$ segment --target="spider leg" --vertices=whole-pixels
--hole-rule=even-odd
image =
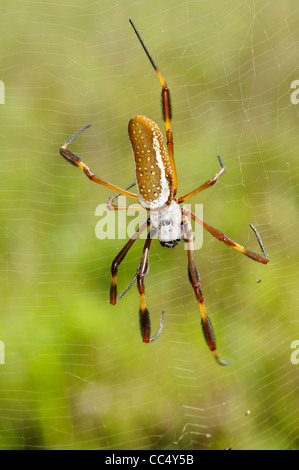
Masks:
[[[134,199],[138,199],[138,196],[135,194],[122,189],[110,183],[103,180],[91,172],[87,165],[82,162],[81,158],[74,154],[71,150],[67,149],[68,144],[79,134],[91,125],[86,125],[73,134],[69,139],[67,139],[60,149],[60,153],[68,162],[77,166],[82,169],[85,174],[90,180],[107,187],[113,190],[126,196]]]
[[[126,288],[121,294],[116,297],[116,302],[117,302],[122,299],[131,288],[134,284],[136,280],[139,266],[139,264],[136,272],[133,278],[129,284]]]
[[[190,211],[184,208],[184,213],[192,218],[196,222],[198,223],[213,236],[227,245],[239,251],[245,255],[256,261],[260,262],[264,264],[267,264],[269,260],[266,254],[259,234],[253,225],[251,223],[250,225],[256,236],[261,249],[263,256],[253,251],[248,249],[237,243],[231,239],[215,228],[208,224],[196,215]]]
[[[218,364],[223,365],[227,365],[228,363],[221,360],[218,355],[216,349],[215,337],[211,321],[206,312],[203,296],[200,285],[200,277],[196,265],[194,255],[193,237],[191,225],[187,217],[183,217],[183,222],[186,238],[185,240],[187,244],[188,256],[188,269],[189,279],[192,286],[199,305],[201,316],[201,321],[203,333],[206,341]]]
[[[112,211],[123,210],[145,210],[141,205],[137,205],[121,206],[117,205],[116,207],[114,204],[115,199],[117,199],[120,195],[121,197],[121,193],[118,193],[109,198],[107,205],[108,210]],[[126,186],[125,191],[126,191],[137,184],[134,182],[127,187]]]
[[[213,185],[217,182],[220,177],[220,176],[224,174],[226,170],[226,168],[223,163],[222,159],[219,155],[218,158],[221,168],[215,175],[212,179],[208,180],[208,181],[189,193],[177,199],[177,203],[179,204],[183,202],[189,198],[204,190],[209,187]]]
[[[166,82],[160,72],[158,68],[145,45],[142,39],[140,34],[136,28],[134,23],[131,19],[129,20],[143,48],[155,71],[157,75],[162,86],[162,106],[163,116],[165,123],[166,132],[167,140],[167,144],[169,159],[172,171],[172,179],[173,198],[177,191],[177,176],[175,164],[174,160],[173,147],[173,135],[170,122],[172,117],[171,108],[170,94]]]
[[[163,326],[165,310],[162,311],[159,328],[156,334],[152,338],[150,335],[150,315],[146,305],[144,286],[144,279],[146,274],[148,270],[148,265],[149,251],[152,239],[156,233],[156,229],[152,228],[148,233],[144,246],[142,257],[139,266],[137,274],[137,285],[139,293],[140,299],[140,308],[139,312],[140,326],[142,337],[144,342],[152,342],[158,338],[161,333]]]
[[[118,267],[123,260],[133,244],[145,229],[150,223],[150,219],[147,219],[139,228],[122,249],[115,258],[112,263],[111,269],[112,281],[111,279],[110,298],[110,304],[114,305],[125,295],[132,286],[136,278],[136,275],[133,280],[125,290],[124,292],[117,297],[117,279]]]

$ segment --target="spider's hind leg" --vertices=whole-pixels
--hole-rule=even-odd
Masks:
[[[148,218],[139,228],[122,249],[115,258],[112,263],[111,269],[112,281],[111,279],[110,298],[110,304],[114,305],[122,298],[129,289],[133,283],[131,282],[124,292],[121,295],[117,296],[117,281],[118,267],[121,263],[132,246],[137,239],[150,223]],[[134,279],[135,282],[135,276]]]
[[[216,350],[216,346],[215,337],[211,321],[206,312],[204,301],[202,293],[200,286],[200,278],[195,262],[194,254],[193,235],[191,225],[187,217],[183,216],[183,220],[185,233],[185,242],[187,243],[188,257],[188,273],[190,282],[194,290],[195,295],[199,304],[200,311],[201,315],[201,321],[203,333],[206,341],[218,364],[223,365],[227,365],[228,363],[221,360],[218,355]]]
[[[144,342],[152,342],[158,338],[161,333],[163,327],[165,311],[162,312],[160,322],[159,328],[156,334],[152,337],[150,336],[151,332],[150,317],[149,311],[146,306],[145,294],[144,285],[144,279],[148,271],[148,266],[149,252],[151,241],[157,231],[153,226],[147,236],[144,246],[142,257],[138,268],[137,277],[137,285],[139,293],[140,301],[139,317],[141,334]]]

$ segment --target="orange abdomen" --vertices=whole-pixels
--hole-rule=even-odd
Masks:
[[[163,141],[162,133],[156,123],[144,116],[139,115],[132,118],[129,123],[129,134],[134,156],[135,175],[138,198],[141,205],[147,209],[156,209],[161,207],[171,200],[173,196],[171,188],[172,186],[172,172],[168,156]]]

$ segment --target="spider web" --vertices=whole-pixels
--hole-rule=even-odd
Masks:
[[[1,296],[0,339],[5,348],[5,364],[0,365],[1,380],[0,391],[1,448],[57,449],[223,449],[229,445],[234,449],[298,449],[298,400],[299,366],[291,362],[292,342],[299,339],[297,312],[298,286],[298,105],[291,103],[291,83],[298,78],[299,6],[290,0],[261,2],[250,0],[211,1],[137,2],[80,1],[1,1],[1,79],[5,87],[5,104],[1,104]],[[213,323],[220,357],[233,360],[230,367],[218,367],[202,338],[199,309],[187,276],[187,256],[182,243],[174,250],[164,249],[154,240],[150,251],[150,270],[146,280],[146,294],[154,331],[158,326],[161,310],[166,310],[164,331],[158,341],[148,346],[142,343],[138,329],[139,299],[135,285],[115,308],[108,303],[111,262],[126,240],[98,240],[95,235],[97,205],[108,200],[109,190],[89,182],[82,173],[59,157],[58,149],[68,136],[87,123],[93,124],[71,145],[95,173],[123,188],[134,180],[131,151],[127,134],[127,123],[134,114],[144,114],[156,121],[164,132],[159,103],[160,85],[130,26],[128,18],[133,18],[170,88],[173,105],[173,129],[180,196],[212,177],[218,169],[217,154],[221,155],[228,171],[214,187],[193,198],[203,206],[205,220],[240,243],[258,252],[258,244],[248,225],[254,224],[261,235],[270,263],[266,266],[253,262],[205,233],[203,247],[195,253],[206,306]],[[120,291],[128,285],[140,260],[143,242],[137,240],[119,270]]]

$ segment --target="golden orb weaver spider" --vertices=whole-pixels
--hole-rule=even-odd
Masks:
[[[187,244],[188,260],[188,275],[199,305],[203,334],[208,345],[218,363],[222,365],[228,364],[220,360],[216,350],[215,338],[211,322],[207,315],[200,284],[200,277],[195,263],[192,228],[189,218],[200,225],[214,237],[256,261],[266,264],[268,260],[260,237],[256,229],[250,224],[256,236],[263,255],[254,252],[238,244],[185,208],[179,206],[183,202],[207,188],[215,184],[220,177],[227,170],[219,156],[220,170],[210,180],[183,196],[176,198],[177,186],[177,177],[173,149],[173,137],[171,127],[171,111],[169,90],[164,79],[144,43],[131,18],[131,24],[144,50],[156,73],[162,86],[162,107],[167,139],[167,152],[163,142],[162,134],[157,124],[145,116],[139,115],[133,117],[129,122],[129,136],[133,152],[135,175],[135,183],[123,189],[103,180],[91,172],[81,159],[67,148],[68,144],[80,133],[91,125],[85,126],[72,135],[60,148],[60,153],[66,160],[82,169],[85,174],[90,180],[114,190],[118,193],[109,199],[107,206],[109,210],[128,210],[129,206],[114,206],[113,202],[121,194],[139,201],[139,205],[129,207],[139,210],[145,210],[150,211],[150,215],[129,240],[113,261],[111,269],[112,279],[110,293],[110,303],[115,305],[131,287],[136,279],[140,300],[140,308],[139,313],[141,334],[144,342],[153,342],[162,332],[165,311],[162,312],[159,329],[153,337],[150,336],[150,315],[146,306],[144,280],[148,270],[149,251],[152,239],[156,233],[162,246],[174,248],[183,237]],[[150,226],[146,238],[141,259],[133,280],[127,288],[121,295],[117,296],[117,279],[118,267],[140,234]],[[127,191],[136,184],[137,194]]]

